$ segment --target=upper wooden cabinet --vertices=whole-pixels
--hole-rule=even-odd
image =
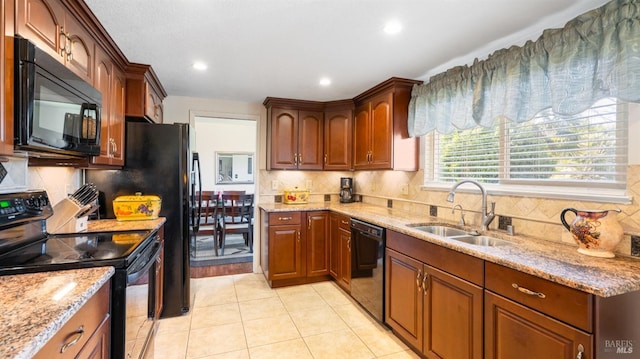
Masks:
[[[13,123],[13,69],[14,64],[13,43],[9,41],[14,31],[13,20],[13,1],[2,1],[0,4],[1,13],[0,18],[0,28],[3,31],[0,37],[0,83],[3,84],[0,88],[0,155],[11,155],[13,152]]]
[[[65,5],[58,0],[17,0],[16,33],[32,41],[35,45],[51,54],[75,73],[92,84],[95,41],[82,24],[78,21],[76,16],[69,11]]]
[[[267,98],[264,102],[267,112],[268,121],[267,126],[267,139],[268,143],[267,162],[267,169],[285,169],[322,170],[324,157],[323,148],[323,104],[318,102],[292,100],[272,98]]]
[[[167,95],[165,90],[161,84],[151,66],[140,64],[129,64],[127,71],[126,109],[125,114],[130,117],[146,118],[156,123],[163,123],[163,106],[162,102]]]
[[[343,101],[335,101],[326,104],[324,112],[324,164],[323,168],[326,170],[349,170],[353,168],[352,153],[353,115],[353,103],[350,99]]]
[[[418,139],[408,137],[407,122],[409,104],[412,86],[422,82],[406,79],[392,78],[354,98],[356,106],[354,121],[353,147],[354,169],[388,169],[414,171],[418,169]]]
[[[98,49],[96,51],[96,60],[94,86],[103,94],[101,120],[101,136],[100,155],[92,157],[91,163],[95,165],[124,166],[124,138],[125,132],[124,101],[126,85],[126,80],[123,72],[115,65],[112,62],[105,52]]]

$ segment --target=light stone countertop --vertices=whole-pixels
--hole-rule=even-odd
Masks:
[[[149,230],[158,230],[165,222],[167,218],[161,217],[157,219],[130,221],[119,221],[115,219],[110,219],[92,220],[87,222],[87,230],[84,232],[96,232],[119,231]]]
[[[113,267],[98,267],[93,268],[14,275],[0,276],[0,338],[0,358],[31,358],[102,286],[114,273]],[[150,230],[158,230],[167,220],[162,217],[154,220],[126,221],[118,221],[114,219],[94,220],[88,222],[87,229],[84,233],[91,232]],[[76,283],[75,287],[61,299],[57,301],[50,298],[67,283]]]
[[[483,234],[513,242],[515,245],[491,247],[478,246],[440,237],[411,228],[407,224],[424,223],[435,223],[453,224],[434,217],[413,215],[404,211],[361,203],[316,202],[316,203],[290,205],[274,203],[257,205],[262,209],[269,212],[330,210],[402,233],[491,262],[511,268],[586,292],[603,297],[608,297],[640,290],[640,259],[618,255],[614,258],[600,258],[584,255],[577,252],[577,246],[561,243],[530,238],[524,235],[509,236],[500,231],[488,231]]]
[[[32,358],[62,327],[111,277],[114,273],[114,267],[99,267],[93,268],[26,274],[0,276],[0,348],[0,358],[26,359]],[[68,293],[61,295],[64,288],[70,288]]]

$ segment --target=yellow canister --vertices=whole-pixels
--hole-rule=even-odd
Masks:
[[[143,195],[139,191],[134,195],[119,196],[113,200],[113,210],[117,220],[119,221],[140,220],[149,220],[158,218],[161,207],[161,200],[159,196],[153,195]]]
[[[294,189],[292,190],[284,190],[283,203],[288,204],[303,204],[308,203],[310,191],[308,190],[302,190]]]

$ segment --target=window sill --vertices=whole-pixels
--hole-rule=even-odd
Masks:
[[[534,186],[482,184],[489,195],[527,197],[546,199],[596,202],[601,203],[624,204],[632,204],[632,197],[627,195],[625,190],[617,190],[597,188],[575,188],[555,186]],[[450,191],[454,184],[452,183],[443,183],[429,182],[420,187],[422,191]],[[471,185],[465,184],[455,190],[458,192],[478,192],[478,187]]]

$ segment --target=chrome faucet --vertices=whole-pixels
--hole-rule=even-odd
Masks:
[[[491,202],[491,209],[488,213],[487,208],[487,193],[483,186],[479,183],[473,180],[462,180],[455,184],[452,188],[448,195],[447,200],[449,202],[453,202],[455,194],[456,189],[461,185],[465,183],[470,183],[476,185],[480,189],[482,197],[482,206],[481,210],[482,218],[482,230],[487,230],[489,225],[495,217],[495,202]]]

